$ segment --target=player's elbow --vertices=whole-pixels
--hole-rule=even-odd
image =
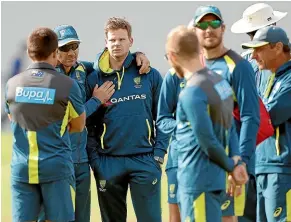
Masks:
[[[71,133],[76,132],[82,132],[84,129],[86,121],[86,114],[84,111],[80,116],[71,120],[69,124],[70,124],[70,126],[69,130]]]

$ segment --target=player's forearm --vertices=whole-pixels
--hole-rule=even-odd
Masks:
[[[176,126],[176,120],[172,117],[162,117],[161,119],[160,117],[157,123],[157,127],[158,125],[159,130],[166,134],[172,134]]]
[[[207,113],[208,112],[202,112],[197,108],[195,109],[197,117],[195,122],[190,117],[190,122],[199,143],[203,151],[207,154],[210,159],[222,168],[228,172],[232,171],[234,167],[234,163],[232,159],[227,156],[224,148],[217,138],[214,132],[212,123]]]
[[[87,118],[95,112],[101,105],[101,101],[98,99],[94,97],[91,97],[85,104],[86,118]]]
[[[285,122],[291,118],[291,106],[290,102],[286,102],[286,101],[290,101],[291,97],[291,90],[289,89],[287,90],[285,89],[281,91],[281,95],[279,95],[273,98],[273,101],[269,104],[266,105],[266,107],[270,115],[271,121],[274,127],[278,127],[281,124]],[[291,83],[287,84],[290,85],[290,84]]]
[[[167,153],[167,149],[169,145],[170,137],[170,135],[168,134],[166,134],[161,131],[156,127],[156,136],[154,148],[154,155],[157,156],[164,158],[165,154]]]
[[[241,124],[240,134],[239,145],[240,156],[241,155],[243,162],[245,162],[247,165],[254,152],[255,152],[257,133],[259,128],[259,124],[255,121],[252,119],[248,119],[250,120],[244,121]]]
[[[234,167],[234,163],[232,159],[227,156],[225,150],[221,144],[220,144],[216,138],[206,137],[198,135],[197,137],[199,142],[201,145],[201,146],[210,159],[215,163],[228,172],[232,172]]]
[[[240,156],[239,147],[238,135],[237,134],[235,122],[233,120],[231,129],[229,133],[230,134],[229,137],[229,157],[238,156]]]

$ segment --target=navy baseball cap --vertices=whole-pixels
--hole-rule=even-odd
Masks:
[[[57,26],[54,30],[58,37],[58,47],[64,46],[65,45],[69,43],[76,42],[80,43],[81,42],[79,38],[75,29],[70,25],[59,25],[61,26]]]
[[[207,6],[201,6],[198,8],[197,8],[195,12],[194,17],[191,21],[189,25],[192,24],[192,26],[195,26],[204,16],[208,14],[212,14],[219,18],[219,20],[221,20],[223,22],[222,16],[220,11],[217,7],[209,5]]]
[[[266,45],[270,43],[275,43],[282,42],[283,45],[289,45],[287,46],[291,47],[289,40],[285,31],[281,28],[277,26],[268,26],[258,30],[254,36],[253,40],[249,42],[245,43],[244,43],[241,45],[243,49],[256,48]]]

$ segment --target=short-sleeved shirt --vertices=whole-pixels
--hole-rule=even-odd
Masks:
[[[13,136],[13,147],[11,169],[12,179],[17,181],[35,184],[58,180],[73,175],[74,171],[72,159],[72,153],[70,145],[70,139],[67,127],[68,123],[72,118],[76,118],[84,112],[80,89],[76,82],[70,78],[57,72],[54,67],[47,63],[34,63],[24,72],[9,79],[6,86],[6,112],[12,116],[11,125]]]

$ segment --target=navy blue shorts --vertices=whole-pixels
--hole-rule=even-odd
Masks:
[[[61,221],[63,222],[74,221],[75,217],[74,213],[75,193],[75,180],[73,176],[71,177],[61,180],[46,183],[36,184],[31,184],[19,182],[12,179],[11,183],[12,197],[12,210],[13,222],[26,221],[36,221],[38,217],[42,204],[46,213],[46,220],[55,221]]]

